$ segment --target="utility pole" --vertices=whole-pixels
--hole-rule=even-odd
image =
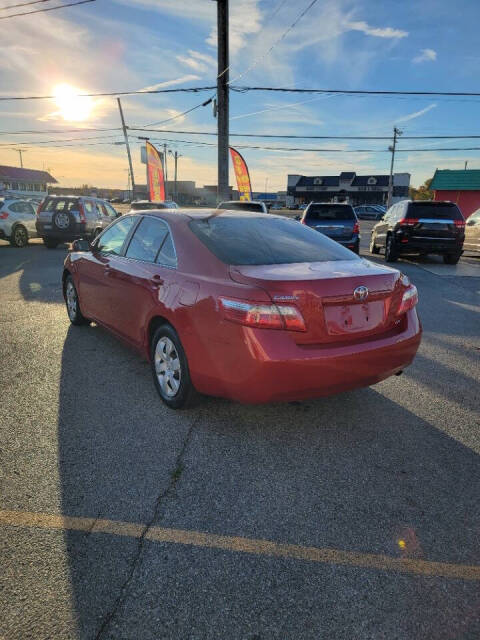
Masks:
[[[218,188],[217,192],[219,201],[230,199],[229,198],[229,85],[229,0],[217,0],[217,27],[218,49],[217,94],[217,120],[218,142]]]
[[[176,150],[174,154],[170,151],[174,158],[174,199],[176,202],[178,197],[177,188],[177,170],[178,158],[182,155],[177,153],[179,152],[177,151]]]
[[[117,98],[118,105],[121,119],[127,153],[131,180],[132,192],[132,200],[135,199],[135,190],[136,192],[135,186],[133,168],[128,138],[127,129],[125,122],[122,108],[120,98]]]
[[[387,209],[391,206],[392,202],[393,192],[393,180],[394,160],[396,148],[397,138],[403,133],[396,127],[394,127],[393,144],[388,149],[392,154],[391,158],[391,162],[389,180],[388,190]]]
[[[167,201],[168,199],[168,181],[167,160],[167,145],[165,142],[163,145],[164,152],[163,150],[164,166],[164,171],[165,193],[165,197]]]
[[[21,149],[13,149],[19,153],[20,161],[20,167],[23,168],[23,161],[22,154],[27,150]]]
[[[465,165],[464,169],[467,170],[468,162],[469,161],[465,161]]]

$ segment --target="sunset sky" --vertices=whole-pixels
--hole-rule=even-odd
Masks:
[[[76,99],[71,93],[202,86],[216,84],[216,4],[210,0],[101,0],[76,7],[2,20],[1,96],[58,95],[56,100],[1,102],[0,164],[19,165],[18,148],[25,148],[24,167],[49,170],[63,186],[86,184],[127,188],[126,148],[112,144],[123,139],[120,131],[89,132],[84,129],[120,127],[119,115],[115,98]],[[285,86],[300,88],[478,91],[478,0],[456,0],[453,10],[451,2],[404,0],[320,0],[282,40],[282,35],[309,3],[276,0],[231,0],[231,77],[233,85]],[[231,92],[231,132],[309,135],[389,135],[395,123],[408,135],[478,134],[478,98],[366,97]],[[337,174],[344,169],[365,173],[388,173],[390,157],[387,152],[341,153],[242,149],[250,169],[254,190],[264,190],[266,178],[269,190],[286,189],[286,173]],[[197,94],[140,95],[122,98],[127,124],[139,126],[168,119],[206,100],[212,92]],[[194,180],[200,185],[216,183],[216,147],[188,144],[193,141],[215,143],[215,137],[164,133],[170,149],[179,151],[179,179]],[[480,168],[480,151],[455,151],[447,153],[399,153],[395,169],[412,173],[412,183],[417,185],[433,175],[435,168],[462,168],[468,159],[470,168]],[[348,141],[270,140],[234,138],[234,143],[274,147],[386,149],[386,141]],[[169,129],[208,132],[217,129],[210,104],[162,126]],[[470,147],[480,145],[473,140],[402,140],[398,148]],[[140,164],[140,132],[131,132],[136,182],[145,183],[145,166]],[[150,134],[160,145],[163,134]],[[53,132],[35,135],[25,131]]]

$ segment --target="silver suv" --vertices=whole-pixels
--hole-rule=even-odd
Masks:
[[[22,199],[6,198],[0,200],[0,238],[7,240],[15,247],[23,247],[27,245],[29,239],[37,236],[36,226],[35,226],[37,206],[33,203]]]
[[[38,234],[43,240],[47,248],[55,248],[59,243],[70,242],[77,238],[93,239],[115,219],[120,215],[107,201],[92,197],[76,196],[48,196],[39,209],[37,216],[36,227]]]

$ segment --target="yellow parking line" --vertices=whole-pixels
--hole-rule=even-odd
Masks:
[[[146,531],[145,538],[151,541],[217,549],[234,552],[288,558],[318,563],[348,566],[421,575],[468,580],[480,580],[480,565],[463,565],[405,558],[397,558],[383,555],[279,543],[266,540],[220,535],[195,531],[158,527],[153,526]],[[141,537],[146,528],[146,524],[38,513],[0,510],[0,525],[38,528],[50,530],[67,530],[109,534],[137,538]]]

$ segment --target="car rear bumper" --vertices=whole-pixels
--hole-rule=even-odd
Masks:
[[[450,253],[457,253],[462,251],[463,247],[463,241],[459,241],[455,239],[437,240],[408,239],[408,241],[396,240],[395,246],[398,254],[419,253],[439,254]]]
[[[45,222],[38,220],[36,222],[36,229],[39,237],[55,238],[61,241],[72,241],[72,240],[84,237],[89,234],[89,230],[85,222],[71,224],[69,228],[65,230],[61,230],[56,227],[50,222]]]
[[[220,356],[213,364],[216,370],[214,375],[208,376],[192,362],[191,373],[194,384],[199,391],[210,395],[221,396],[245,403],[265,403],[279,401],[291,401],[326,396],[345,391],[374,384],[399,372],[409,365],[414,358],[420,343],[422,330],[416,311],[411,309],[407,314],[403,332],[356,344],[298,346],[287,332],[242,328],[244,347],[241,351],[236,347],[222,342],[216,351]]]

